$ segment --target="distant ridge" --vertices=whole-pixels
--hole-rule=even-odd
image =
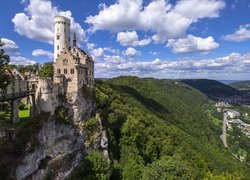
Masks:
[[[250,90],[250,80],[248,81],[240,81],[228,84],[230,85],[230,86],[236,89],[241,90]]]
[[[220,82],[227,85],[232,84],[240,81],[238,80],[217,80]]]
[[[240,91],[232,87],[220,82],[215,80],[203,79],[182,79],[180,81],[191,86],[192,87],[202,92],[211,98],[222,97],[227,97],[236,95],[240,95],[241,93]]]

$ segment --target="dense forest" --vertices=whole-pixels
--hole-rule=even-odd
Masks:
[[[225,148],[220,140],[222,115],[217,113],[214,107],[214,103],[204,94],[188,85],[179,81],[171,80],[159,80],[150,78],[142,79],[135,77],[119,77],[114,79],[100,80],[96,80],[96,89],[97,111],[101,117],[109,139],[109,151],[110,161],[105,160],[102,154],[97,151],[90,152],[86,157],[83,163],[72,175],[71,179],[85,178],[90,179],[180,179],[246,179],[250,177],[249,170],[250,167],[248,162],[240,162],[231,154],[230,150]],[[108,169],[106,164],[110,164]]]

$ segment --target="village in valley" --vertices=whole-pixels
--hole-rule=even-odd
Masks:
[[[232,101],[229,96],[228,100],[224,101],[218,101],[215,105],[217,112],[223,114],[222,133],[220,137],[225,147],[230,149],[235,157],[239,159],[241,161],[245,161],[248,152],[247,147],[248,142],[250,139],[250,113],[249,115],[250,110],[250,106],[243,103],[236,101],[238,105],[232,104],[227,103]],[[222,98],[225,99],[227,98]]]

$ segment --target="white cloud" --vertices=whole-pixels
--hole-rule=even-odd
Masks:
[[[250,24],[245,24],[247,25],[242,25],[232,34],[228,34],[230,35],[223,36],[223,39],[227,41],[233,41],[238,42],[250,40]]]
[[[80,42],[84,41],[86,37],[85,34],[84,30],[81,28],[80,24],[76,23],[70,11],[62,11],[57,8],[52,6],[52,2],[48,0],[30,0],[30,2],[23,12],[21,13],[17,13],[12,20],[14,24],[14,30],[19,34],[27,37],[31,39],[33,39],[51,44],[53,44],[53,34],[54,28],[53,17],[56,15],[62,15],[68,17],[71,21],[71,33],[76,33],[77,37]]]
[[[96,46],[96,44],[92,43],[87,43],[87,48],[90,50],[94,49]]]
[[[218,78],[225,79],[242,79],[242,77],[249,80],[250,70],[250,54],[244,54],[242,55],[238,53],[232,53],[227,56],[211,59],[203,59],[199,60],[187,59],[175,60],[173,61],[156,59],[151,61],[142,61],[136,60],[130,61],[126,60],[118,61],[100,61],[95,64],[96,73],[96,77],[111,77],[123,75],[133,75],[143,77],[168,78],[209,78],[214,79]]]
[[[148,39],[138,40],[139,38],[136,31],[127,31],[125,32],[119,32],[117,35],[117,41],[123,46],[143,46],[147,45],[151,43],[151,39],[147,38]]]
[[[2,50],[3,49],[7,52],[16,52],[20,49],[19,48],[15,42],[9,39],[3,38],[1,38],[1,40],[4,44],[4,46],[2,46]]]
[[[98,49],[93,49],[91,52],[92,55],[96,58],[103,58],[104,56],[104,52],[103,48],[96,48]]]
[[[124,62],[124,60],[121,56],[117,55],[109,56],[111,55],[105,55],[104,60],[107,61],[111,61],[116,62],[117,61],[118,62],[119,60],[119,64],[121,62]]]
[[[20,56],[11,56],[10,59],[10,64],[21,65],[31,65],[37,63],[33,60],[31,60],[28,58]]]
[[[44,56],[49,58],[52,59],[53,59],[54,56],[53,53],[52,53],[48,51],[46,51],[42,49],[37,49],[32,52],[32,56],[38,57],[43,56],[44,58]]]
[[[123,52],[124,55],[132,58],[133,57],[141,55],[141,52],[136,50],[135,48],[130,47],[128,48],[124,51]]]
[[[87,17],[85,21],[91,25],[91,31],[104,30],[112,31],[137,30],[150,31],[156,34],[152,37],[154,41],[158,43],[163,42],[168,38],[175,38],[183,36],[191,24],[196,22],[200,19],[205,18],[214,18],[219,16],[219,11],[225,7],[225,4],[223,0],[183,0],[177,1],[175,6],[164,0],[155,0],[146,5],[144,5],[142,0],[119,0],[114,4],[108,7],[104,4],[102,4],[99,14],[92,16]]]
[[[104,50],[111,53],[115,54],[119,54],[120,53],[119,49],[114,49],[110,47],[104,47],[103,50]]]
[[[150,55],[151,54],[155,56],[160,54],[160,52],[156,51],[150,51]]]
[[[182,53],[201,52],[205,52],[213,50],[219,47],[219,44],[214,41],[213,37],[209,36],[210,37],[204,38],[196,37],[192,35],[188,35],[187,37],[178,39],[172,39],[168,40],[167,48],[168,47],[170,47],[174,53]]]

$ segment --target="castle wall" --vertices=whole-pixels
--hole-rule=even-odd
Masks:
[[[53,114],[56,108],[59,104],[59,92],[57,86],[53,84],[52,80],[48,78],[39,78],[38,81],[38,87],[36,91],[36,108],[38,113],[42,111],[48,112],[52,112],[50,113]]]

